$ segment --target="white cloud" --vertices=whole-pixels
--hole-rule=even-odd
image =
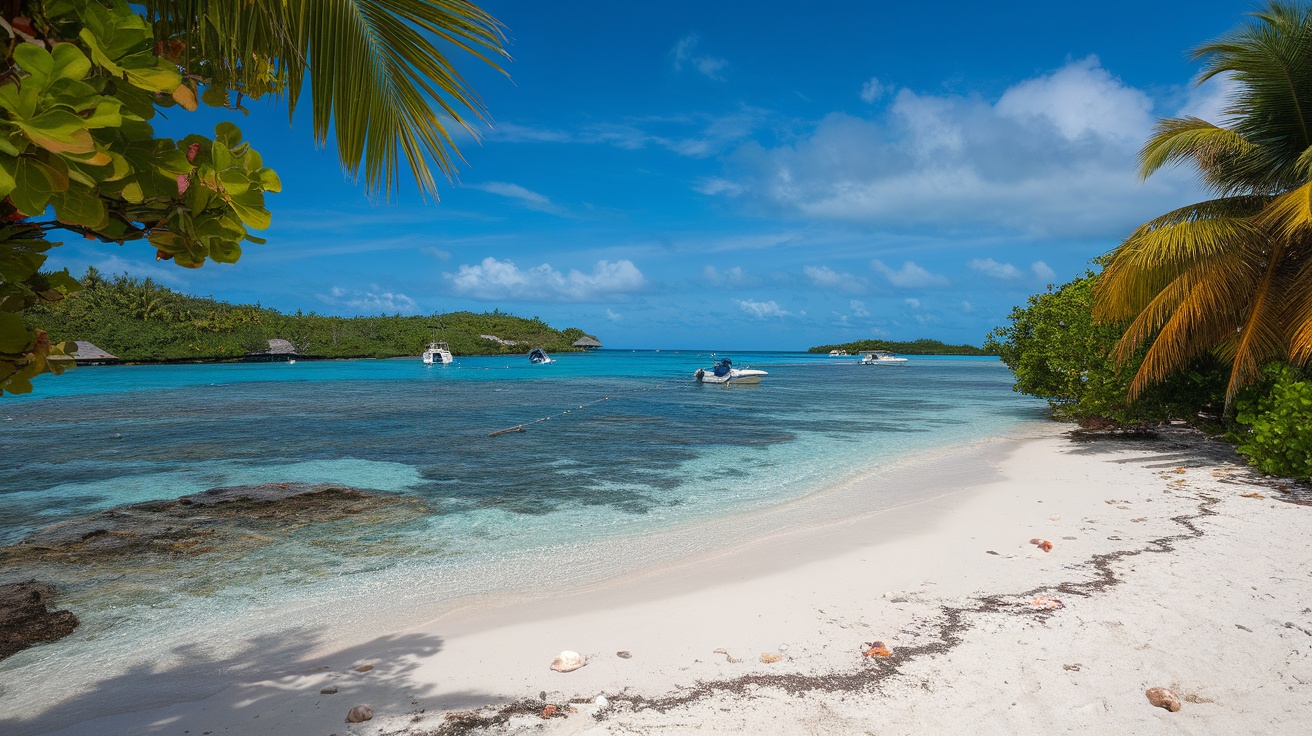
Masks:
[[[547,263],[523,271],[510,260],[500,261],[490,256],[477,265],[461,265],[457,273],[443,274],[452,284],[457,293],[481,299],[510,299],[556,301],[586,301],[639,291],[646,287],[647,281],[639,269],[629,260],[610,261],[602,260],[597,262],[590,274],[573,269],[566,273],[559,272]]]
[[[776,302],[772,300],[763,302],[759,302],[751,300],[739,300],[738,305],[741,310],[758,318],[781,317],[788,316],[789,312],[782,310]]]
[[[747,286],[756,284],[758,280],[747,274],[739,265],[727,269],[721,270],[709,264],[702,270],[702,277],[711,284],[734,286]]]
[[[870,313],[863,302],[859,300],[851,300],[849,307],[854,317],[869,317]]]
[[[517,184],[505,182],[488,182],[480,184],[469,184],[465,186],[512,199],[525,208],[537,211],[560,215],[568,214],[565,210],[552,202],[548,197]]]
[[[682,71],[685,66],[689,64],[706,77],[716,81],[726,81],[722,73],[728,64],[727,60],[696,53],[696,49],[700,41],[699,36],[694,33],[686,36],[679,41],[672,50],[675,71]]]
[[[919,309],[921,306],[921,301],[916,298],[908,298],[904,299],[904,304],[905,304],[913,309]]]
[[[1070,63],[1051,74],[1022,82],[1008,89],[994,106],[1000,116],[1016,119],[1026,125],[1052,125],[1070,142],[1084,137],[1121,140],[1137,147],[1144,140],[1144,132],[1153,125],[1152,101],[1143,91],[1127,86],[1101,67],[1097,57],[1092,56]]]
[[[431,255],[440,260],[449,260],[452,255],[449,251],[444,250],[440,248],[429,246],[420,247],[420,251]]]
[[[743,193],[744,188],[740,185],[727,179],[716,177],[700,180],[693,188],[697,192],[710,196],[722,194],[729,196],[737,196]]]
[[[905,261],[900,269],[895,269],[888,266],[881,261],[877,259],[871,262],[872,268],[883,275],[893,286],[901,288],[944,288],[950,285],[947,278],[941,275],[932,273],[911,261]]]
[[[612,309],[608,308],[605,311],[605,315],[608,320],[614,322],[618,322],[622,321],[623,317],[621,314],[614,312]]]
[[[820,220],[855,221],[901,228],[932,227],[944,233],[995,231],[1035,237],[1122,237],[1135,225],[1199,193],[1187,171],[1166,171],[1143,183],[1138,180],[1134,157],[1154,125],[1151,97],[1123,82],[1090,57],[1016,84],[993,101],[974,94],[921,94],[904,88],[895,92],[885,113],[870,119],[835,112],[816,122],[809,132],[776,147],[748,142],[726,158],[725,182],[714,187],[721,196],[733,195],[757,207]]]
[[[968,268],[994,278],[1004,280],[1012,280],[1022,278],[1022,273],[1018,268],[1009,263],[1001,263],[991,258],[986,259],[973,259],[967,263]]]
[[[1050,281],[1054,279],[1056,275],[1052,268],[1042,261],[1035,261],[1031,266],[1031,271],[1039,280],[1046,281]]]
[[[386,291],[375,285],[371,285],[369,291],[350,290],[335,286],[331,288],[327,295],[320,295],[321,299],[331,304],[348,307],[360,313],[396,314],[394,313],[411,314],[419,311],[416,301],[403,293]]]
[[[872,77],[863,86],[860,92],[860,99],[867,103],[872,103],[883,95],[888,89],[879,79]]]
[[[961,305],[961,311],[968,314],[974,312],[974,305],[969,301],[962,300]]]
[[[864,290],[867,281],[849,273],[837,272],[825,266],[804,266],[803,271],[805,276],[812,284],[823,288],[854,292],[858,292]]]

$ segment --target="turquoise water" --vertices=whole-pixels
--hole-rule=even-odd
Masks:
[[[1042,416],[1042,405],[1011,392],[1011,372],[993,358],[912,357],[905,366],[858,366],[855,359],[784,353],[735,354],[736,363],[770,371],[761,386],[701,386],[691,380],[694,369],[710,365],[710,352],[601,352],[558,356],[557,364],[536,367],[523,358],[461,358],[456,365],[425,367],[416,359],[214,365],[90,367],[38,381],[34,396],[0,399],[0,434],[6,447],[0,477],[0,542],[11,543],[43,525],[122,504],[180,496],[218,486],[288,481],[327,482],[402,494],[422,500],[423,514],[399,524],[334,530],[330,539],[312,523],[238,559],[179,561],[144,585],[100,581],[72,585],[66,596],[95,640],[66,641],[14,656],[4,668],[108,656],[155,656],[198,625],[244,632],[317,624],[316,602],[385,596],[392,604],[423,608],[469,595],[526,587],[525,577],[573,582],[642,563],[641,540],[659,531],[788,501],[923,451],[976,443]],[[344,602],[333,610],[333,621],[351,623],[354,608]],[[546,417],[525,430],[490,438],[488,433]],[[24,577],[24,570],[4,570],[4,579]]]

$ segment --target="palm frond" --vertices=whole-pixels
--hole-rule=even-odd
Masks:
[[[1139,176],[1145,180],[1165,166],[1188,163],[1195,166],[1202,184],[1222,195],[1262,188],[1265,184],[1264,179],[1270,168],[1265,151],[1236,132],[1195,117],[1159,119],[1152,135],[1139,153]]]
[[[369,193],[389,196],[400,183],[402,158],[424,194],[437,194],[434,170],[450,179],[461,156],[448,126],[461,127],[475,140],[479,134],[473,123],[489,121],[484,105],[448,57],[445,48],[467,54],[501,72],[495,58],[508,58],[499,22],[467,0],[148,0],[144,3],[160,34],[184,38],[209,79],[254,96],[271,93],[285,95],[293,116],[306,87],[309,91],[313,134],[317,143],[325,144],[331,133],[344,168],[354,177],[362,178]]]

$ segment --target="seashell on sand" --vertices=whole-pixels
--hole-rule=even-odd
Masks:
[[[1180,710],[1182,706],[1179,697],[1170,689],[1159,687],[1154,687],[1145,691],[1146,696],[1152,705],[1166,709],[1171,712],[1176,712]]]
[[[759,658],[762,663],[775,663],[781,661],[784,657],[780,654],[770,653],[762,653]]]
[[[578,653],[573,651],[565,650],[560,653],[553,661],[550,666],[553,671],[562,672],[568,672],[576,670],[586,665],[586,660]]]

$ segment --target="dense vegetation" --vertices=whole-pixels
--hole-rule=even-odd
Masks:
[[[1055,417],[1097,427],[1106,423],[1124,426],[1136,426],[1217,411],[1223,397],[1225,377],[1219,362],[1207,355],[1163,382],[1155,384],[1129,400],[1128,390],[1143,358],[1144,348],[1123,362],[1112,354],[1124,330],[1124,324],[1095,321],[1092,308],[1098,277],[1091,272],[1078,279],[1030,298],[1026,306],[1013,308],[1008,324],[991,331],[984,348],[995,351],[1016,375],[1015,390],[1048,400]]]
[[[408,0],[404,2],[285,0],[9,0],[4,7],[5,46],[0,52],[0,392],[31,392],[31,377],[67,366],[66,345],[52,343],[36,305],[56,303],[80,287],[68,272],[42,271],[58,231],[113,244],[139,243],[160,259],[188,268],[238,261],[244,243],[264,243],[253,233],[271,224],[264,195],[282,190],[279,178],[230,121],[219,122],[213,136],[157,137],[151,123],[160,112],[196,111],[201,104],[243,113],[245,99],[285,99],[289,114],[307,97],[314,140],[324,145],[331,134],[344,169],[374,194],[389,194],[398,185],[403,160],[421,189],[436,196],[434,170],[450,176],[457,157],[448,123],[476,133],[463,114],[485,120],[484,108],[446,56],[465,53],[496,68],[495,57],[505,56],[499,24],[467,0]],[[199,327],[187,331],[200,352],[210,349]]]
[[[879,350],[912,355],[995,355],[997,353],[966,344],[958,345],[949,345],[937,340],[927,339],[920,339],[912,341],[893,341],[874,339],[868,339],[841,344],[816,346],[808,349],[809,353],[828,353],[832,350],[845,350],[853,354],[863,351]]]
[[[284,314],[261,306],[237,305],[178,293],[151,281],[121,276],[106,278],[91,268],[81,280],[83,288],[58,303],[37,305],[25,315],[45,326],[54,340],[86,340],[127,361],[171,361],[236,359],[268,348],[267,339],[277,338],[291,341],[298,354],[316,357],[385,357],[419,355],[431,340],[447,341],[456,355],[525,353],[535,346],[553,352],[577,350],[570,345],[586,334],[580,329],[555,330],[537,318],[525,319],[496,311],[482,314],[463,312],[425,316],[336,317],[311,313]],[[510,346],[482,338],[483,333],[518,343]]]

